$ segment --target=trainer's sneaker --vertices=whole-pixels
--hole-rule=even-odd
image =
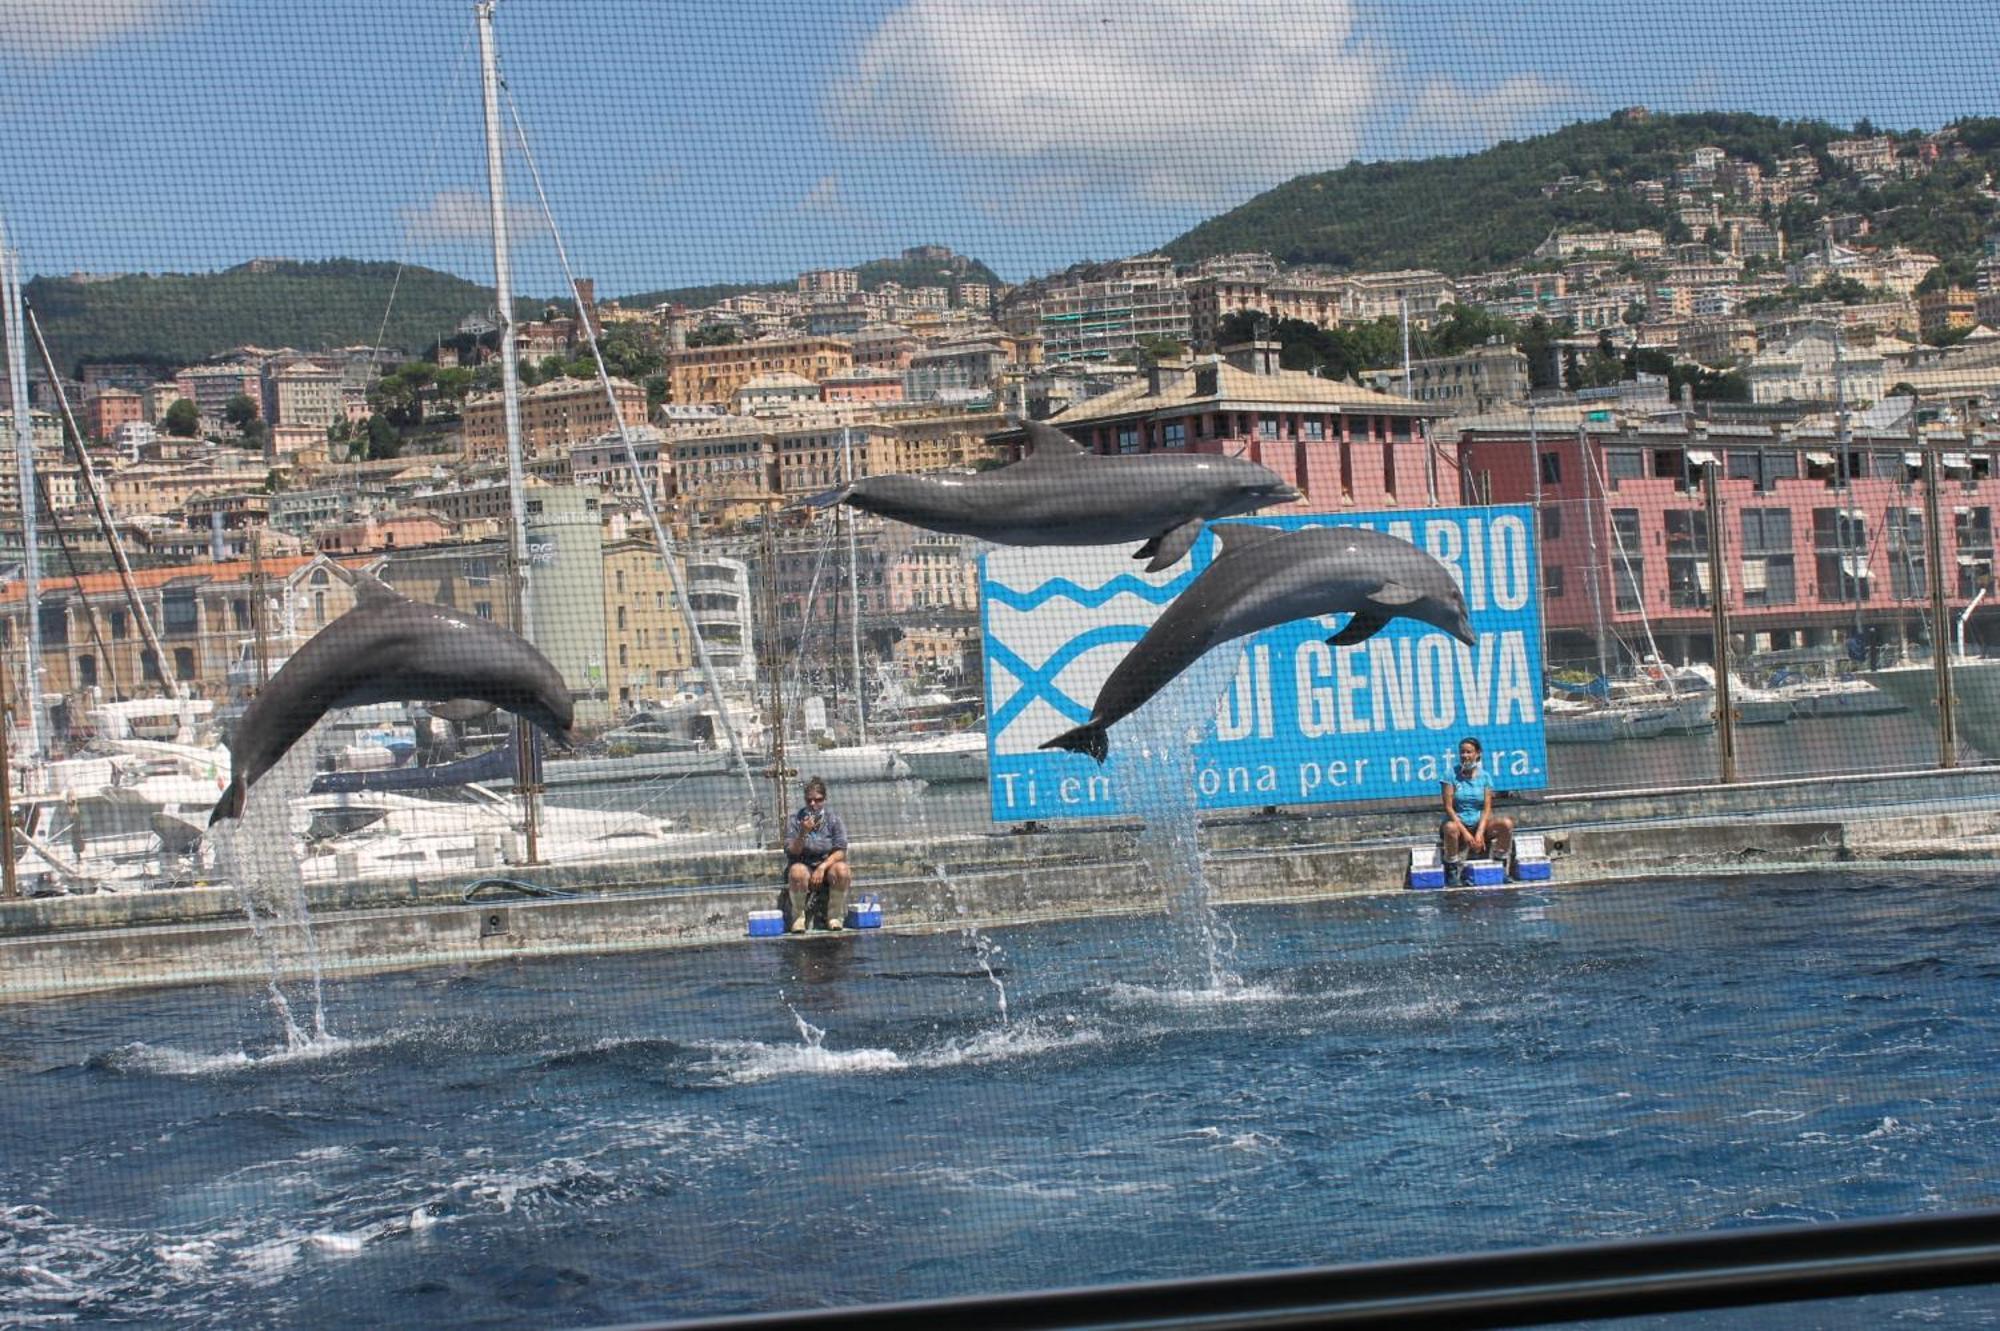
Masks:
[[[803,933],[807,931],[807,918],[802,914],[794,917],[791,927],[791,932],[796,933]]]
[[[830,931],[841,931],[844,927],[844,923],[840,918],[834,917],[829,917],[826,927]]]

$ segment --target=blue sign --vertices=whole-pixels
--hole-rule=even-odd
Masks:
[[[1338,615],[1287,623],[1215,648],[1235,660],[1235,678],[1222,690],[1213,727],[1194,747],[1194,784],[1200,807],[1210,809],[1436,797],[1453,770],[1458,740],[1478,737],[1495,786],[1512,791],[1546,787],[1539,562],[1533,508],[1515,505],[1258,519],[1264,527],[1366,526],[1412,542],[1450,567],[1463,590],[1477,639],[1471,647],[1426,624],[1401,618],[1362,643],[1334,649],[1326,642],[1348,619]],[[1000,548],[981,558],[981,573],[991,810],[996,822],[1130,814],[1133,796],[1120,779],[1119,721],[1107,763],[1039,745],[1088,719],[1104,680],[1160,613],[1208,567],[1218,544],[1205,532],[1186,561],[1155,574],[1145,573],[1126,547]]]

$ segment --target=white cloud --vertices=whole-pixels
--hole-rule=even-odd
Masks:
[[[862,49],[852,81],[829,97],[824,110],[836,129],[855,138],[919,138],[956,157],[1026,159],[1081,167],[1109,188],[1155,202],[1204,205],[1232,201],[1303,171],[1333,168],[1358,155],[1381,94],[1382,54],[1356,35],[1351,0],[1033,0],[909,0],[878,27]]]
[[[135,33],[191,19],[206,5],[200,0],[0,0],[0,48],[37,58],[56,58],[74,54]]]
[[[1432,80],[1411,103],[1397,133],[1401,150],[1411,155],[1424,156],[1480,150],[1501,140],[1549,132],[1579,117],[1580,93],[1574,88],[1533,74],[1512,77],[1489,89],[1471,89],[1445,77]]]
[[[834,174],[827,174],[819,178],[806,192],[798,205],[801,212],[837,214],[847,211],[842,198],[839,177]]]
[[[430,242],[489,240],[491,232],[490,207],[486,194],[477,190],[442,190],[421,206],[400,208],[397,213],[407,239]],[[539,209],[519,202],[508,206],[507,224],[511,240],[518,243],[528,237],[544,235],[547,229],[546,221]]]

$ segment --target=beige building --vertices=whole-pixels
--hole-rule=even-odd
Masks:
[[[674,598],[672,581],[652,540],[635,538],[604,544],[603,553],[606,610],[604,656],[610,702],[622,706],[645,700],[668,697],[693,674],[696,661],[692,643]]]
[[[567,455],[570,449],[617,430],[621,424],[637,427],[646,425],[646,396],[643,388],[621,379],[610,380],[618,409],[615,417],[598,381],[564,376],[521,391],[519,401],[521,443],[524,460],[551,454]],[[468,460],[477,462],[505,457],[506,445],[503,397],[497,393],[468,401],[463,414],[464,449]]]
[[[853,368],[852,346],[844,340],[826,337],[793,337],[667,352],[664,370],[668,385],[666,402],[671,405],[727,405],[743,385],[760,376],[781,373],[793,374],[815,383]]]

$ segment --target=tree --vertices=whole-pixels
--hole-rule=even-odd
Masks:
[[[369,461],[397,457],[401,450],[402,438],[395,428],[384,416],[377,414],[368,418],[365,435],[366,445],[366,455]]]
[[[260,414],[258,404],[246,394],[237,394],[228,401],[224,409],[224,419],[227,424],[239,431],[246,429],[252,422],[259,420]]]
[[[180,438],[193,438],[197,436],[200,426],[200,414],[195,404],[185,397],[173,402],[167,410],[163,419],[164,430],[167,435]]]

